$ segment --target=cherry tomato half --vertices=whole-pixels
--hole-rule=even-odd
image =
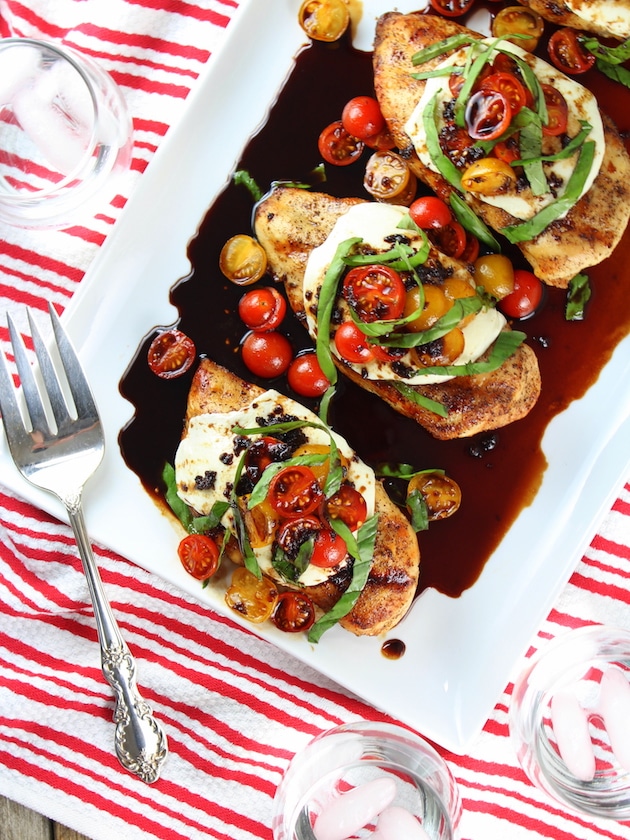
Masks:
[[[380,320],[392,320],[400,317],[403,313],[406,293],[405,286],[398,272],[385,265],[374,264],[365,266],[358,266],[350,270],[344,279],[342,292],[343,296],[362,321],[368,323]]]
[[[515,269],[514,274],[514,290],[500,301],[499,307],[504,314],[509,317],[522,319],[531,316],[539,306],[543,295],[543,287],[541,281],[530,271]]]
[[[264,378],[274,378],[285,373],[293,357],[292,347],[288,339],[281,333],[272,330],[267,332],[251,332],[247,334],[241,345],[243,362],[254,375]]]
[[[351,135],[362,141],[366,141],[380,134],[387,127],[378,102],[374,97],[366,96],[357,96],[347,102],[343,109],[341,119],[344,129]]]
[[[346,321],[339,326],[334,336],[334,340],[335,346],[340,356],[345,360],[353,364],[366,364],[374,360],[374,354],[365,335],[352,321]]]
[[[363,183],[366,190],[379,201],[386,203],[394,203],[398,205],[409,205],[415,196],[417,188],[417,179],[406,161],[399,155],[388,149],[381,149],[373,154],[367,162]]]
[[[205,580],[214,575],[218,568],[220,552],[217,543],[212,537],[200,534],[189,534],[180,541],[178,548],[178,556],[184,568],[190,575],[199,580]]]
[[[314,351],[306,351],[296,356],[289,366],[287,373],[289,386],[299,395],[312,398],[321,396],[330,387],[330,382],[324,374]]]
[[[324,500],[323,493],[314,473],[309,467],[301,465],[291,465],[282,469],[274,475],[269,485],[268,498],[272,507],[278,515],[286,518],[301,517],[312,513]]]
[[[254,289],[246,293],[240,300],[238,306],[238,312],[241,319],[248,329],[256,331],[267,331],[277,329],[283,321],[287,308],[285,299],[275,288],[266,286]]]
[[[264,436],[251,442],[246,451],[244,461],[244,472],[249,480],[254,484],[259,480],[267,466],[272,463],[284,460],[289,456],[291,450],[287,444],[277,438],[269,436]]]
[[[250,285],[258,281],[263,275],[267,268],[267,258],[266,253],[260,244],[251,236],[244,234],[237,234],[229,239],[222,248],[219,258],[219,266],[221,271],[229,280],[237,285]]]
[[[294,559],[298,554],[300,547],[309,539],[314,537],[323,526],[321,520],[314,516],[305,516],[287,520],[279,527],[276,537],[277,544],[288,557]]]
[[[239,567],[234,571],[230,585],[227,590],[225,596],[226,604],[233,610],[246,619],[255,623],[261,623],[270,617],[276,605],[278,598],[278,592],[274,583],[264,576],[260,578],[244,567]]]
[[[323,528],[315,537],[313,553],[311,557],[311,564],[320,568],[331,568],[337,566],[343,562],[347,555],[347,549],[345,541],[333,529]]]
[[[512,112],[509,101],[502,93],[492,90],[480,90],[472,95],[467,104],[465,115],[466,124],[469,135],[476,140],[491,140],[501,136],[509,126],[511,120]]]
[[[462,225],[454,219],[452,221],[440,228],[431,231],[430,238],[436,248],[445,254],[455,259],[460,259],[465,250],[467,245],[467,237],[466,232]]]
[[[349,9],[344,0],[304,0],[298,14],[298,20],[301,27],[310,38],[326,42],[331,42],[339,39],[347,29],[350,21]]]
[[[272,616],[273,623],[280,631],[292,633],[309,630],[315,620],[315,609],[312,599],[303,592],[287,591],[280,594]]]
[[[344,522],[351,530],[355,530],[361,526],[365,521],[367,517],[367,504],[365,498],[360,492],[350,485],[345,483],[340,486],[339,490],[327,499],[326,504],[326,509],[328,516],[332,519],[338,519]]]
[[[548,113],[548,122],[542,126],[543,134],[550,136],[557,136],[566,132],[568,120],[568,106],[566,100],[560,91],[552,85],[546,84],[541,84],[542,89]]]
[[[441,228],[450,223],[452,219],[452,215],[449,207],[443,200],[435,196],[424,196],[415,200],[409,208],[409,214],[413,222],[420,228],[424,230]]]
[[[457,17],[462,15],[469,11],[475,0],[431,0],[431,7],[446,17]]]
[[[481,84],[481,90],[488,91],[494,91],[503,95],[509,103],[512,116],[519,112],[527,102],[527,94],[526,89],[519,79],[515,76],[509,73],[501,72],[496,72],[484,78]]]
[[[340,119],[327,126],[320,134],[318,140],[318,150],[325,162],[338,166],[345,166],[351,164],[360,158],[364,148],[363,142],[347,132]]]
[[[186,372],[194,362],[196,355],[195,343],[184,333],[176,329],[171,329],[160,333],[153,340],[150,345],[147,356],[148,364],[152,372],[161,378],[166,379],[176,378]]]
[[[492,22],[492,34],[496,37],[505,37],[529,52],[533,52],[536,48],[544,29],[544,22],[541,16],[535,11],[515,5],[500,10]],[[527,38],[510,38],[511,35],[525,35]]]
[[[506,140],[497,142],[494,146],[493,151],[494,156],[508,165],[520,159],[521,157],[520,151],[518,143],[514,137],[511,137]]]
[[[475,161],[463,172],[461,182],[464,190],[487,196],[492,196],[507,193],[517,186],[517,177],[513,167],[498,157],[484,157]]]
[[[410,481],[407,492],[408,497],[412,492],[419,492],[427,505],[429,520],[433,521],[448,518],[459,509],[462,496],[460,487],[453,479],[446,475],[437,471],[416,474]]]
[[[579,33],[569,28],[561,28],[553,33],[548,42],[548,52],[552,62],[559,69],[566,74],[575,75],[585,73],[595,65],[595,56],[583,46]]]

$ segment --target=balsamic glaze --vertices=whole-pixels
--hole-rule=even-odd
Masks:
[[[414,422],[400,416],[377,398],[343,379],[328,419],[367,463],[406,462],[420,468],[443,468],[460,483],[463,494],[462,506],[453,518],[435,523],[419,537],[422,557],[421,590],[430,586],[455,598],[475,582],[486,561],[521,510],[533,500],[546,466],[540,442],[551,419],[584,393],[593,384],[618,343],[630,330],[630,307],[626,277],[630,243],[628,232],[610,259],[588,272],[593,292],[584,322],[566,322],[564,318],[565,291],[547,288],[545,306],[532,318],[519,324],[538,356],[543,384],[541,398],[527,418],[498,431],[462,440],[438,442]],[[355,51],[346,40],[332,45],[313,43],[297,56],[294,68],[266,123],[247,145],[237,168],[247,170],[264,190],[275,180],[313,181],[313,169],[318,165],[317,138],[322,128],[339,117],[345,101],[358,94],[373,94],[371,56]],[[253,377],[241,362],[238,345],[245,331],[235,311],[243,290],[227,282],[217,267],[220,248],[232,234],[251,231],[252,200],[244,187],[229,185],[211,206],[189,248],[191,275],[174,282],[170,297],[180,314],[178,327],[194,339],[198,352],[219,362],[243,378],[293,396],[284,377],[270,382]],[[179,439],[192,372],[177,380],[162,381],[149,372],[145,355],[154,331],[142,343],[120,385],[121,393],[135,406],[135,417],[121,433],[119,441],[124,460],[158,502],[162,501],[160,477],[164,461],[172,461]],[[622,133],[630,128],[630,92],[592,71],[579,80],[593,88],[603,105],[613,111]],[[362,186],[364,166],[360,163],[347,167],[327,167],[327,181],[314,187],[337,196],[367,196]],[[289,314],[282,329],[289,335],[296,351],[312,345],[303,327]],[[519,255],[512,254],[515,264],[526,267]],[[502,5],[490,3],[493,13]]]

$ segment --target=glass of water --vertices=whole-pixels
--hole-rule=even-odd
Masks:
[[[115,195],[117,177],[129,169],[133,143],[132,123],[122,93],[109,74],[89,58],[71,49],[36,40],[23,38],[0,39],[0,221],[26,228],[62,228],[96,210]]]
[[[361,721],[339,726],[318,736],[292,760],[276,792],[272,826],[274,840],[316,840],[335,837],[351,840],[390,837],[395,818],[400,828],[393,832],[400,836],[426,837],[430,840],[454,840],[461,815],[461,798],[454,778],[441,756],[422,738],[398,725]],[[385,801],[376,802],[390,786],[391,790]],[[382,827],[388,821],[387,833]],[[361,802],[362,791],[367,795]]]

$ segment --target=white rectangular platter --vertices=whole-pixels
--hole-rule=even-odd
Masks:
[[[181,122],[172,129],[63,317],[94,388],[108,436],[105,464],[86,489],[88,531],[94,539],[226,614],[221,594],[202,588],[181,569],[175,555],[179,537],[122,461],[117,441],[119,431],[131,417],[131,406],[119,395],[119,383],[142,338],[156,325],[172,323],[178,315],[168,302],[170,286],[190,270],[185,251],[214,196],[224,187],[247,140],[261,124],[305,39],[295,20],[300,0],[244,0],[219,54],[215,54],[188,103]],[[408,651],[397,662],[381,656],[382,639],[356,638],[338,628],[328,632],[317,646],[266,627],[248,626],[361,697],[454,752],[465,753],[479,733],[511,675],[513,667],[549,611],[630,470],[630,339],[625,339],[587,395],[554,420],[543,439],[549,465],[535,502],[523,511],[485,567],[478,581],[459,598],[451,599],[431,590],[424,592],[393,636],[405,642]],[[0,466],[4,484],[50,513],[63,517],[57,502],[21,480],[11,463],[3,437],[0,441]],[[361,38],[369,47],[375,16],[389,7],[384,0],[365,1]],[[396,3],[401,12],[417,7],[418,3]]]

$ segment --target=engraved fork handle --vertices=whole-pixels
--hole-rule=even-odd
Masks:
[[[104,677],[114,691],[116,703],[113,718],[116,725],[115,736],[115,749],[118,758],[123,767],[136,775],[144,782],[151,783],[157,780],[168,752],[166,733],[154,717],[151,708],[144,700],[137,689],[135,661],[121,633],[106,596],[87,532],[82,511],[80,491],[75,497],[64,500],[81,558],[92,601],[101,651],[101,661]]]

